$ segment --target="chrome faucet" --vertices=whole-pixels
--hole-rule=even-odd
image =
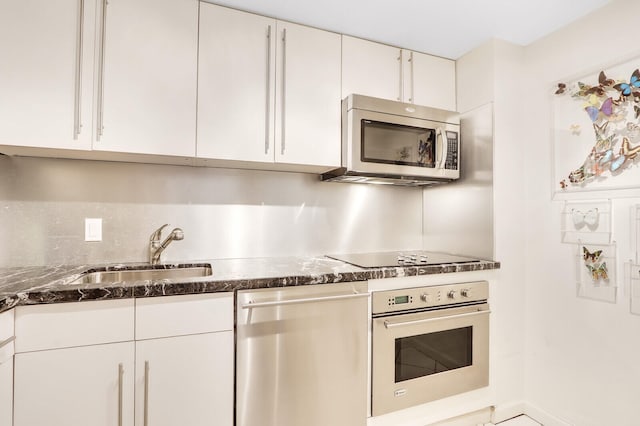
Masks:
[[[160,242],[163,229],[169,225],[165,224],[151,234],[149,242],[149,262],[153,265],[160,263],[160,257],[162,253],[171,242],[175,240],[180,240],[184,239],[184,234],[182,229],[178,228],[174,228],[164,241]]]

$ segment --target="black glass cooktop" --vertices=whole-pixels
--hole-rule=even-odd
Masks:
[[[335,254],[327,255],[327,257],[365,268],[406,266],[421,266],[441,264],[464,263],[478,262],[478,258],[473,258],[443,253],[415,250],[410,250],[406,251],[381,252],[367,253]]]

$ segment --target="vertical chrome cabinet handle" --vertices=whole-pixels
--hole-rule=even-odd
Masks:
[[[402,49],[399,49],[398,64],[399,62],[399,80],[398,95],[397,99],[398,101],[402,101],[403,93],[403,54]]]
[[[286,110],[285,106],[286,88],[286,28],[284,28],[282,36],[282,48],[283,46],[282,55],[282,61],[283,65],[282,72],[282,89],[281,112],[281,155],[284,155],[285,151],[285,118]]]
[[[272,26],[269,24],[267,32],[267,44],[266,75],[266,97],[265,120],[265,155],[268,154],[269,149],[270,119],[270,82],[271,52],[271,36]]]
[[[149,361],[145,361],[145,365],[144,386],[144,416],[143,425],[148,426],[148,421],[149,399]]]
[[[104,77],[105,59],[106,37],[107,8],[108,2],[107,0],[102,0],[102,22],[101,35],[100,56],[100,60],[98,84],[98,98],[97,107],[98,105],[97,119],[96,140],[100,141],[103,134],[104,125],[103,121],[104,113]]]
[[[410,54],[409,58],[410,66],[410,86],[411,84],[409,103],[415,103],[414,98],[414,68],[413,51],[411,51]]]
[[[84,0],[79,0],[78,5],[79,5],[78,16],[77,35],[75,80],[74,107],[74,130],[73,139],[77,140],[80,133],[82,125],[81,122],[81,113],[82,67],[83,40],[84,24]]]
[[[124,368],[122,362],[118,366],[118,426],[123,426],[123,382]]]

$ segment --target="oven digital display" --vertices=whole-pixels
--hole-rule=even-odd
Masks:
[[[394,298],[394,304],[402,304],[409,303],[409,296],[407,295],[403,295],[405,296],[398,296]]]

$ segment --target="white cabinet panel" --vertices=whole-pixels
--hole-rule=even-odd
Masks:
[[[104,63],[99,66],[98,79],[104,85],[98,96],[105,94],[97,108],[97,125],[101,128],[93,145],[95,150],[150,154],[185,156],[195,156],[195,136],[196,116],[198,0],[109,0],[104,8],[106,15],[101,18],[106,24],[102,30]]]
[[[233,293],[214,293],[216,294],[168,296],[164,297],[142,298],[136,300],[136,340],[221,331],[233,330],[234,309],[233,302]]]
[[[455,62],[447,59],[347,36],[342,36],[342,98],[353,93],[450,110],[456,110]]]
[[[410,102],[419,105],[426,105],[431,107],[456,111],[456,105],[455,61],[415,52],[407,52],[404,56],[406,61],[404,69],[405,97]]]
[[[73,149],[91,149],[93,61],[95,25],[95,0],[3,0],[0,5],[0,91],[0,145],[7,145]]]
[[[278,47],[280,52],[277,64],[276,103],[276,161],[291,164],[309,164],[338,167],[340,163],[341,111],[340,103],[341,59],[341,35],[303,26],[278,21]]]
[[[275,58],[276,20],[206,3],[201,3],[200,10],[199,58],[198,92],[197,157],[207,158],[269,162],[273,161]]]
[[[13,408],[13,357],[5,360],[0,360],[0,426],[12,426]]]
[[[58,426],[117,426],[121,417],[123,426],[133,426],[134,342],[101,345],[17,354],[15,360],[14,426],[33,426],[37,425]]]
[[[91,301],[76,303],[65,303],[46,305],[20,306],[15,309],[16,352],[21,352],[116,342],[133,340],[134,334],[134,299],[125,300]]]
[[[204,426],[212,425],[233,426],[233,331],[225,332],[140,341],[136,343],[136,425],[173,426],[177,425]]]
[[[14,344],[13,338],[14,336],[14,309],[0,314],[0,426],[12,426],[13,402],[13,366]]]
[[[401,77],[402,63],[399,58],[403,49],[344,35],[342,39],[342,99],[351,94],[358,94],[392,100],[402,100],[402,86]]]
[[[198,158],[268,163],[334,167],[340,165],[340,90],[341,42],[338,34],[275,20],[210,4],[202,3],[201,8],[199,57],[198,116],[198,131],[197,154]]]

